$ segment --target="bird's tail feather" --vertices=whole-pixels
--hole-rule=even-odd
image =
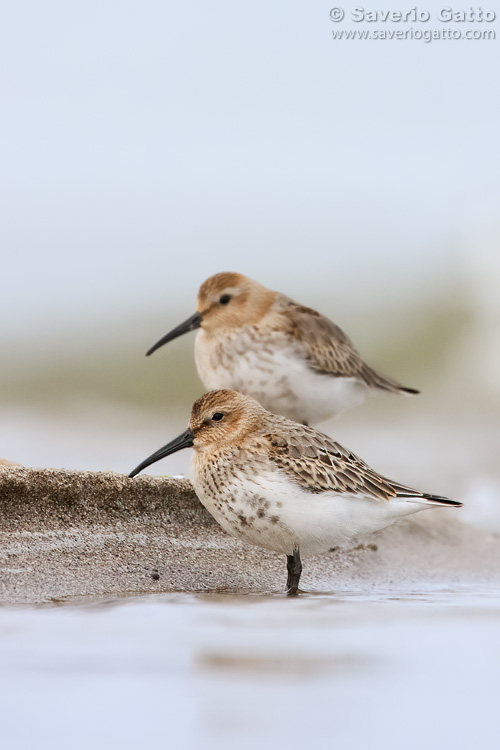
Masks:
[[[423,493],[422,496],[429,503],[434,505],[455,507],[459,507],[463,506],[463,502],[455,501],[445,497],[439,496]]]
[[[378,372],[367,366],[363,374],[366,382],[376,388],[392,392],[410,395],[420,394],[420,391],[416,389],[403,386],[396,381]]]
[[[397,497],[408,501],[409,502],[423,502],[437,506],[460,507],[464,504],[462,503],[445,497],[417,491],[409,487],[393,482],[391,482],[391,486]]]

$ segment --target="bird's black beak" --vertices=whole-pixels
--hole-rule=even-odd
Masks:
[[[193,447],[194,434],[189,428],[186,432],[179,436],[163,447],[161,448],[151,455],[136,467],[129,475],[130,479],[134,477],[145,468],[161,459],[186,447]]]
[[[150,355],[159,348],[170,341],[188,332],[201,327],[202,315],[197,312],[163,337],[153,346],[147,351],[146,356]]]

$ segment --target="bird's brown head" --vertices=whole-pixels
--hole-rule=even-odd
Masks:
[[[150,456],[133,470],[129,476],[133,477],[148,466],[165,457],[186,447],[194,447],[197,452],[213,451],[226,448],[233,445],[242,445],[248,436],[266,421],[268,414],[258,402],[251,398],[230,390],[217,390],[206,393],[193,404],[188,430]]]
[[[238,273],[225,272],[216,274],[205,281],[201,286],[198,293],[196,312],[189,318],[160,339],[147,353],[148,356],[165,344],[183,334],[200,327],[209,334],[222,329],[237,328],[245,324],[257,324],[271,308],[276,297],[276,293],[268,289],[257,282]]]
[[[193,445],[196,450],[201,451],[206,449],[213,450],[215,446],[225,447],[236,444],[241,444],[245,439],[261,422],[266,413],[262,406],[252,398],[231,390],[215,390],[205,394],[194,403],[190,417],[189,428],[193,435]]]
[[[246,324],[258,323],[270,309],[277,294],[253,280],[238,273],[225,272],[216,274],[208,279],[202,284],[198,293],[197,304],[197,313],[201,315],[201,328],[208,332],[223,328],[236,328]]]

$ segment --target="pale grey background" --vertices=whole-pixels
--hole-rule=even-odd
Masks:
[[[3,413],[0,454],[29,463],[126,469],[120,437],[137,452],[126,432],[140,422],[146,435],[155,416],[166,434],[186,421],[190,402],[202,389],[194,373],[191,337],[145,361],[143,351],[172,326],[192,313],[199,283],[217,270],[238,270],[322,310],[344,327],[372,363],[426,392],[415,407],[384,400],[375,416],[425,413],[450,400],[447,414],[468,405],[482,415],[497,409],[500,372],[498,279],[499,275],[498,42],[333,42],[328,2],[233,3],[100,2],[21,2],[4,6],[0,34],[0,79],[2,92],[0,198],[3,285],[0,297]],[[106,438],[105,428],[115,432],[117,441]]]

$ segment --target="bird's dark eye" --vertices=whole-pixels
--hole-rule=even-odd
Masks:
[[[224,305],[228,304],[231,299],[231,295],[225,294],[220,297],[219,302]]]
[[[222,413],[218,412],[216,413],[214,413],[212,417],[212,421],[218,421],[222,420],[224,415]]]

